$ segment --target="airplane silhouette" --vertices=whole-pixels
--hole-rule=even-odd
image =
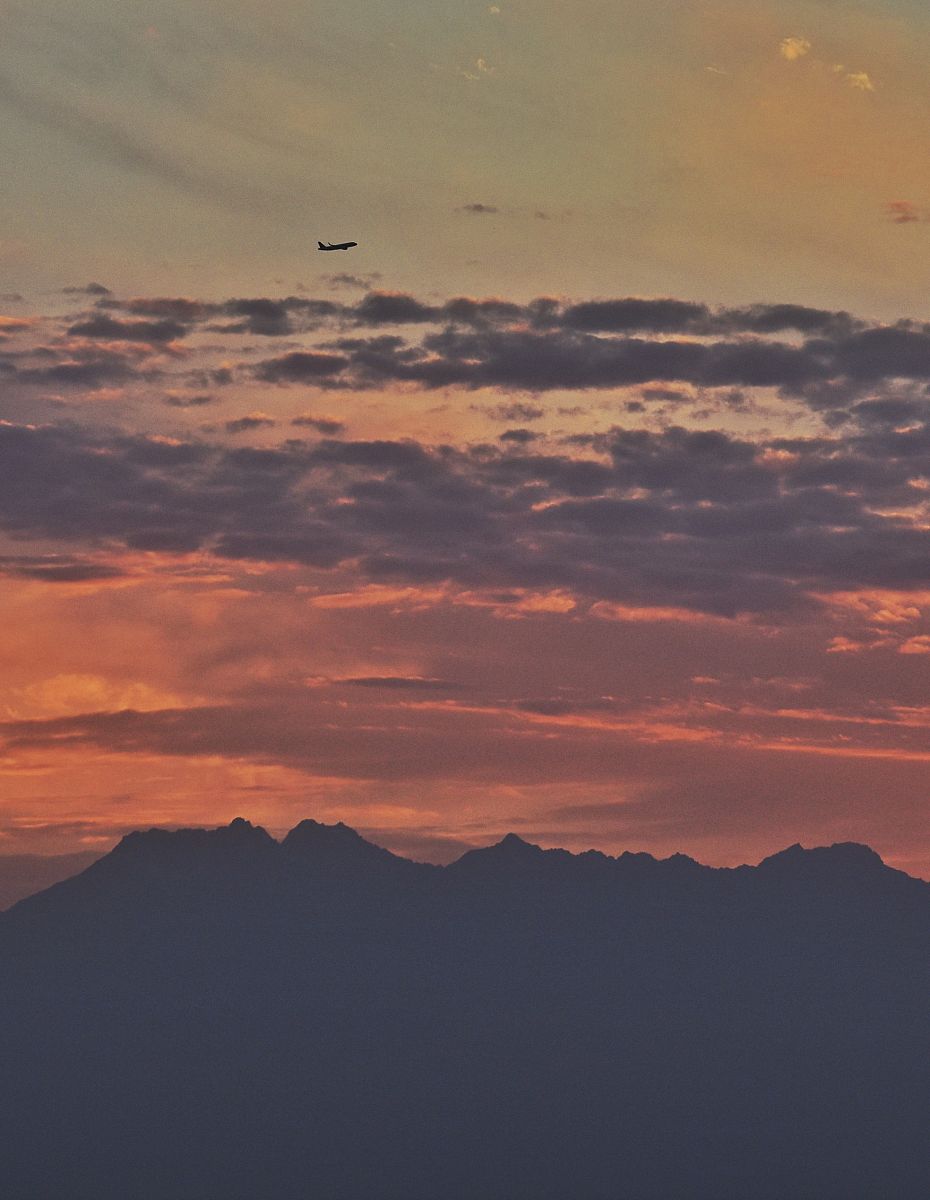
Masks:
[[[333,243],[325,244],[321,241],[318,241],[318,249],[322,251],[345,250],[356,246],[359,244],[354,241],[350,241],[343,243]]]

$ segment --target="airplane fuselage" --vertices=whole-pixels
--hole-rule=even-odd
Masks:
[[[323,244],[322,242],[318,242],[318,249],[322,251],[343,250],[347,250],[358,245],[358,243],[354,241],[349,241],[349,242],[334,244],[335,243]]]

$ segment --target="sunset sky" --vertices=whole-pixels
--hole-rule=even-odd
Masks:
[[[379,0],[0,0],[0,574],[0,854],[104,850],[130,828],[225,823],[240,813],[278,833],[305,817],[346,822],[399,852],[443,862],[512,830],[545,846],[688,853],[709,864],[751,862],[788,844],[864,840],[901,868],[930,878],[930,10],[916,0],[690,3],[686,0]],[[348,253],[319,254],[316,240],[358,240]]]

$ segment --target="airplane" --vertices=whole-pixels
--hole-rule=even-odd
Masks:
[[[318,249],[322,251],[342,250],[346,250],[353,247],[357,247],[358,243],[354,241],[350,241],[343,243],[333,243],[325,244],[321,241],[318,241]]]

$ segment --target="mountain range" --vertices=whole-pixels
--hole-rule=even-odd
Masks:
[[[539,849],[512,834],[445,867],[408,861],[364,840],[349,827],[304,820],[281,841],[239,818],[222,829],[136,832],[83,871],[0,914],[0,1192],[13,1200],[618,1200],[925,1200],[930,1181],[930,885],[890,868],[867,846],[792,847],[752,867],[712,870],[688,858]]]

